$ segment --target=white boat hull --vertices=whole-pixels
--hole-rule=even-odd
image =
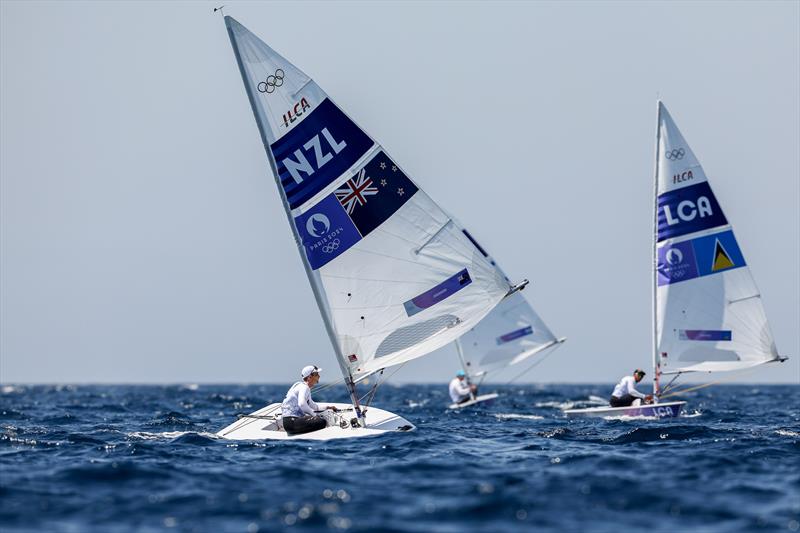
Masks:
[[[415,426],[402,417],[381,409],[370,407],[366,409],[366,427],[353,427],[350,422],[355,415],[351,404],[337,403],[326,403],[322,405],[334,405],[341,410],[337,413],[329,411],[320,414],[328,420],[328,426],[320,430],[305,434],[289,436],[282,428],[280,417],[281,404],[274,403],[241,418],[218,432],[217,436],[227,439],[238,440],[325,440],[374,436],[381,435],[389,432],[408,431],[415,430]]]
[[[685,401],[677,401],[675,402],[668,402],[634,406],[620,407],[614,408],[609,406],[580,409],[573,409],[563,410],[568,417],[618,417],[622,416],[631,417],[642,417],[665,418],[675,417],[679,416],[681,410],[686,403]]]
[[[493,400],[498,397],[498,393],[489,393],[491,394],[480,395],[471,400],[461,403],[454,403],[449,405],[447,409],[461,409],[475,405],[484,402],[488,401]]]

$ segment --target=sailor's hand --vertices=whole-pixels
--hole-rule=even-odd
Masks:
[[[338,408],[336,406],[330,405],[326,407],[328,408],[327,409],[331,410],[335,412],[338,412]]]
[[[645,399],[645,403],[649,404],[653,403],[653,395],[646,395]]]

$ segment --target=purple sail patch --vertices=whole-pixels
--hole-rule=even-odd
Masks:
[[[732,331],[728,330],[679,330],[678,332],[680,340],[703,341],[732,341]]]
[[[467,269],[463,270],[445,280],[434,287],[408,301],[404,302],[405,311],[409,317],[435,305],[472,283],[471,278]]]
[[[660,286],[696,278],[699,274],[696,264],[694,251],[691,240],[664,246],[658,249],[658,285]]]
[[[532,326],[526,326],[526,327],[510,332],[496,338],[497,345],[500,345],[509,342],[525,336],[533,334],[533,330]]]
[[[317,270],[343,253],[360,240],[361,236],[339,203],[333,195],[329,195],[315,205],[305,213],[295,218],[295,224],[311,268]]]

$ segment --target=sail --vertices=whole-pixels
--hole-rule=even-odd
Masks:
[[[445,212],[402,170],[396,161],[345,114],[311,78],[294,66],[231,17],[224,18],[253,111],[309,278],[345,377],[356,380],[380,369],[418,358],[456,339],[483,318],[510,290],[510,285],[477,250]]]
[[[713,192],[702,167],[663,104],[659,104],[659,129],[657,153],[657,185],[656,306],[656,347],[657,361],[664,373],[738,370],[779,359],[763,306],[761,297],[732,228]]]
[[[551,331],[520,292],[516,292],[502,301],[478,324],[458,339],[463,367],[470,378],[483,376],[490,371],[502,369],[518,363],[564,341],[555,337]],[[478,250],[505,276],[500,268],[465,229],[464,234],[473,242]]]

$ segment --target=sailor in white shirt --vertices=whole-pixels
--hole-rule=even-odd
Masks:
[[[645,404],[652,402],[652,395],[646,395],[636,390],[635,384],[641,381],[645,375],[644,370],[636,369],[632,375],[624,376],[615,387],[609,402],[612,407],[623,407],[632,405],[635,401],[638,406],[643,399]]]
[[[463,370],[459,370],[457,373],[455,378],[449,383],[449,393],[453,403],[460,404],[472,399],[477,392],[477,386],[470,384],[466,381],[466,375]]]
[[[316,366],[310,365],[303,368],[301,372],[302,381],[294,383],[287,393],[282,405],[281,414],[284,430],[290,435],[309,433],[326,427],[326,419],[316,414],[324,409],[312,401],[310,389],[319,382],[321,369]],[[336,406],[328,406],[326,409],[337,410]]]

